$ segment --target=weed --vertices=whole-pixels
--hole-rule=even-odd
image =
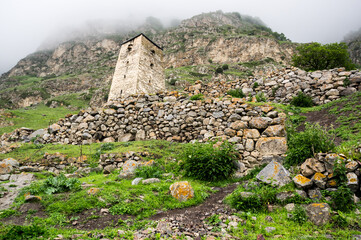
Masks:
[[[296,208],[292,211],[292,215],[291,220],[298,223],[302,224],[306,222],[308,218],[305,210],[303,207],[297,204],[295,207]]]
[[[267,102],[267,99],[263,92],[259,92],[255,95],[257,102]]]
[[[311,97],[307,95],[300,91],[297,95],[293,97],[290,103],[292,105],[299,107],[312,107],[314,104]]]
[[[138,168],[137,168],[135,172],[135,176],[137,177],[141,177],[145,179],[150,178],[161,178],[163,172],[159,167],[155,166],[142,166]]]
[[[204,95],[202,94],[197,94],[192,96],[191,95],[190,100],[203,100],[204,99]]]
[[[232,89],[227,92],[227,94],[233,97],[237,98],[241,98],[245,97],[245,95],[242,90],[241,88],[236,88],[238,89]]]
[[[253,89],[257,89],[255,88],[259,87],[259,83],[258,82],[254,82],[253,86],[252,87]]]

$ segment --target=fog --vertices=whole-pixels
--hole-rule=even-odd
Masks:
[[[35,51],[41,46],[45,47],[44,40],[48,43],[52,41],[66,39],[67,35],[73,33],[75,29],[80,29],[98,22],[104,27],[109,23],[110,28],[127,28],[135,26],[143,21],[147,16],[153,16],[166,23],[176,19],[185,19],[201,13],[219,10],[226,12],[234,12],[259,17],[264,23],[275,31],[284,33],[291,40],[297,42],[310,42],[314,41],[325,43],[342,41],[345,35],[353,31],[357,31],[361,26],[361,0],[355,0],[228,0],[218,1],[202,0],[198,1],[190,0],[175,1],[157,0],[149,1],[141,0],[46,0],[0,0],[0,74],[9,70],[22,58]],[[120,26],[115,23],[128,23]]]

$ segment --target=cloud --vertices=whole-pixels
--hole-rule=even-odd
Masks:
[[[341,41],[346,34],[361,27],[361,15],[359,11],[361,7],[361,1],[357,0],[258,0],[249,1],[245,0],[201,1],[188,0],[176,1],[156,0],[149,1],[143,0],[44,0],[0,0],[0,73],[8,70],[16,64],[18,60],[35,51],[45,39],[63,29],[68,29],[83,25],[88,21],[106,20],[138,22],[149,16],[153,16],[164,21],[169,21],[173,19],[185,19],[201,13],[219,10],[226,12],[239,12],[243,14],[260,17],[265,23],[275,31],[282,32],[290,39],[297,42],[306,42],[317,41],[323,43]]]

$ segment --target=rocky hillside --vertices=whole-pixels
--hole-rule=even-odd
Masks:
[[[142,26],[132,31],[127,31],[117,34],[85,38],[61,43],[54,49],[37,52],[30,55],[21,60],[14,68],[0,77],[0,108],[25,107],[61,95],[71,93],[85,93],[90,98],[92,103],[98,105],[103,103],[106,98],[121,42],[130,37],[140,32],[144,32],[157,43],[164,47],[166,68],[177,68],[192,65],[219,65],[227,63],[235,63],[255,61],[260,61],[264,59],[271,59],[279,64],[287,64],[291,57],[295,45],[287,40],[284,35],[274,32],[258,19],[234,13],[225,13],[219,11],[211,13],[202,14],[183,21],[176,27],[165,29],[161,26],[155,24],[151,25],[149,20]]]
[[[344,42],[346,42],[349,48],[350,58],[351,56],[352,61],[358,65],[361,65],[361,27],[358,31],[350,33],[344,38]]]

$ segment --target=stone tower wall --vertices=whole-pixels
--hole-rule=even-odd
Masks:
[[[126,97],[133,94],[145,93],[149,94],[164,91],[165,89],[164,69],[162,64],[163,56],[162,50],[160,49],[142,35],[140,35],[132,40],[123,44],[121,47],[118,60],[113,78],[108,101],[113,101],[122,97]]]

